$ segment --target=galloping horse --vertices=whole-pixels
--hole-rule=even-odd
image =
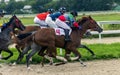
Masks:
[[[11,32],[14,32],[15,28],[17,28],[21,30],[24,30],[25,28],[25,27],[18,18],[14,15],[10,18],[10,19],[8,23],[6,23],[6,28],[4,28],[2,32],[0,34],[0,55],[2,51],[4,51],[10,53],[10,55],[6,57],[2,57],[1,59],[5,59],[6,60],[12,56],[13,54],[8,48],[8,47],[11,43],[12,42],[11,39]]]
[[[71,40],[71,42],[65,42],[64,39],[65,39],[64,36],[60,36],[56,35],[54,29],[52,28],[47,28],[39,29],[35,34],[28,37],[22,40],[22,44],[23,42],[26,46],[27,45],[31,42],[29,41],[33,41],[33,42],[41,47],[41,51],[40,49],[38,50],[39,49],[34,49],[26,56],[27,62],[27,66],[29,69],[29,59],[37,52],[39,52],[39,55],[43,55],[44,50],[46,49],[48,51],[48,55],[55,58],[59,59],[65,62],[70,59],[69,56],[69,55],[72,51],[75,55],[77,57],[73,59],[78,60],[82,57],[81,56],[79,52],[78,53],[77,47],[79,47],[81,43],[81,39],[83,36],[83,35],[86,31],[86,30],[90,29],[95,31],[102,32],[102,28],[97,24],[95,20],[93,20],[90,16],[88,17],[82,17],[82,19],[80,19],[78,23],[81,28],[82,29],[76,29],[78,28],[73,29],[71,35],[70,34]],[[63,57],[57,56],[56,47],[64,48],[66,53],[65,54],[66,59],[60,59]],[[17,61],[18,63],[21,60],[24,54],[27,50],[27,49],[28,48],[24,49],[22,53],[19,57]]]

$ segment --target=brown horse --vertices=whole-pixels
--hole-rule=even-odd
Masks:
[[[74,53],[76,57],[75,56],[74,60],[79,60],[81,57],[80,53],[78,52],[77,47],[79,47],[81,43],[81,38],[82,40],[83,35],[86,31],[86,30],[90,29],[95,31],[102,32],[102,28],[97,24],[95,20],[93,20],[90,16],[88,17],[82,17],[82,19],[80,19],[78,23],[81,28],[81,29],[76,28],[72,30],[72,32],[70,36],[71,38],[71,42],[65,42],[64,39],[65,39],[64,36],[59,36],[55,35],[55,32],[53,28],[47,28],[39,29],[35,34],[28,37],[22,40],[24,43],[24,44],[28,45],[28,43],[32,40],[35,44],[39,45],[42,49],[40,50],[34,49],[26,56],[27,62],[27,67],[29,67],[29,60],[36,52],[40,51],[39,54],[41,55],[44,51],[46,49],[48,51],[48,55],[55,58],[59,59],[65,62],[67,62],[66,58],[67,59],[69,60],[70,58],[69,59],[69,55],[72,51]],[[56,47],[64,48],[66,53],[65,54],[66,59],[63,58],[59,56],[57,56]],[[18,63],[21,59],[22,56],[23,58],[24,52],[23,50],[23,54],[20,55],[17,61]],[[45,49],[43,49],[44,47]]]

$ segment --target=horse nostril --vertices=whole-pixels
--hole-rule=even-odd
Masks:
[[[101,33],[103,30],[101,27],[98,32]]]

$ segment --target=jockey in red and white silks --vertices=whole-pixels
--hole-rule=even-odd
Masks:
[[[55,24],[59,27],[64,29],[68,29],[69,31],[69,36],[71,34],[72,28],[71,30],[70,26],[67,25],[65,16],[63,15],[62,15],[57,18],[59,19],[56,19]]]
[[[44,13],[37,14],[35,18],[34,19],[34,23],[41,25],[39,26],[43,28],[46,27],[44,28],[48,27],[47,23],[45,21],[46,18],[49,13],[48,12],[44,12]]]
[[[45,28],[49,27],[47,23],[45,21],[46,17],[53,13],[54,11],[54,9],[48,9],[48,12],[44,12],[36,15],[36,17],[34,19],[34,23],[41,25],[40,26],[40,27]]]

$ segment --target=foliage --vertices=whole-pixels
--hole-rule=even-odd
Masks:
[[[95,11],[112,10],[115,6],[114,4],[116,3],[118,6],[120,3],[120,1],[118,0],[25,0],[25,2],[19,1],[20,2],[15,2],[15,0],[9,0],[11,1],[7,3],[9,4],[4,3],[4,1],[1,2],[0,7],[1,8],[6,10],[9,14],[13,13],[17,8],[17,10],[24,9],[22,8],[26,5],[31,5],[32,7],[32,11],[35,13],[46,11],[48,8],[53,8],[57,10],[61,7],[63,6],[67,8],[68,11],[72,10],[83,11]]]
[[[21,2],[9,1],[11,2],[7,5],[5,10],[6,10],[8,14],[14,14],[15,11],[19,9],[19,11],[22,7],[23,9],[24,3],[25,2]]]

